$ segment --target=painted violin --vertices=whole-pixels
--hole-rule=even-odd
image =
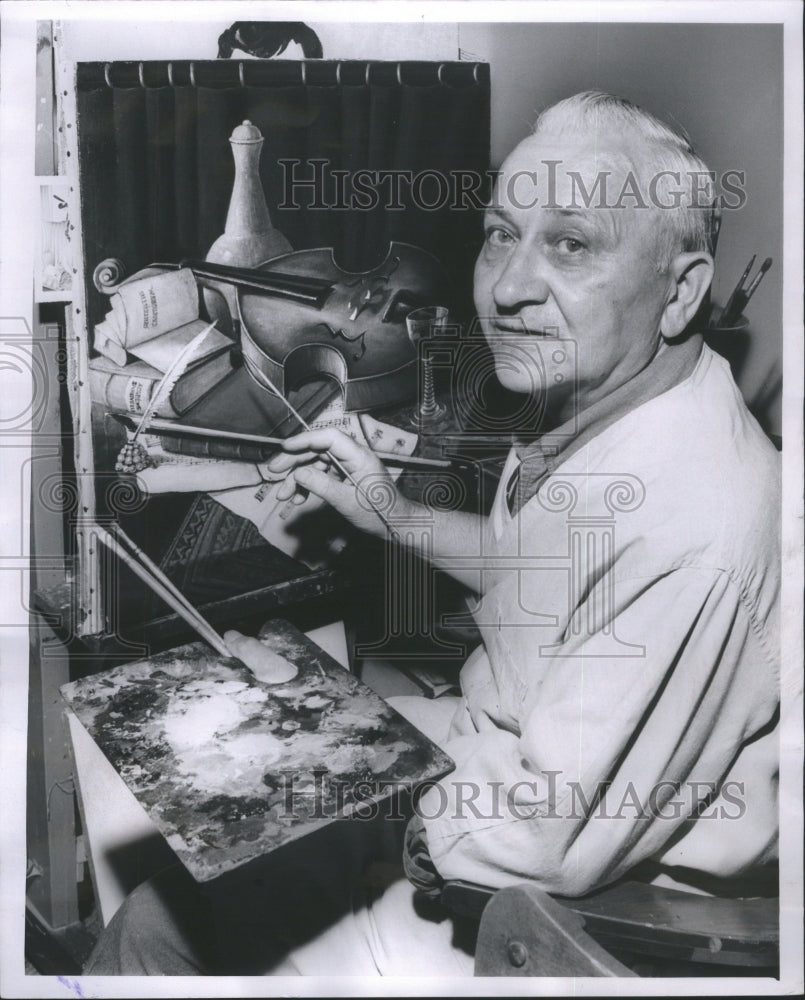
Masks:
[[[417,355],[407,335],[405,318],[412,309],[444,302],[447,281],[439,261],[425,250],[393,241],[384,260],[374,268],[360,273],[346,272],[335,262],[332,249],[302,250],[279,256],[251,270],[192,260],[182,260],[179,266],[189,268],[199,278],[236,285],[243,360],[249,372],[260,385],[276,387],[283,395],[309,377],[319,375],[331,376],[342,386],[345,410],[358,411],[404,402],[415,397],[417,382]]]

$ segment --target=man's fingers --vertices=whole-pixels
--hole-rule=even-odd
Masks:
[[[328,495],[331,487],[334,481],[332,477],[322,470],[310,466],[306,466],[299,469],[294,473],[294,477],[298,485],[324,499],[329,499]]]
[[[298,485],[324,500],[337,509],[345,513],[352,507],[352,497],[355,491],[352,487],[333,475],[311,466],[305,466],[294,473]]]
[[[309,464],[295,471],[294,475],[298,485],[327,503],[352,523],[363,530],[378,533],[386,527],[388,523],[384,512],[393,506],[394,485],[381,468],[382,474],[379,478],[376,470],[366,466],[351,474],[351,479],[342,479],[333,469],[326,473]]]
[[[282,501],[288,500],[297,492],[297,483],[295,473],[289,473],[277,487],[277,500]]]
[[[371,453],[347,435],[334,428],[324,428],[303,433],[287,439],[282,443],[285,451],[295,454],[306,451],[323,452],[329,452],[342,462],[358,463],[365,459],[366,455]]]
[[[272,475],[282,475],[292,468],[301,463],[312,460],[318,456],[320,452],[314,452],[309,450],[300,454],[293,454],[282,452],[274,456],[266,463],[264,467],[267,472]]]
[[[277,500],[284,501],[291,499],[296,504],[302,504],[307,497],[307,489],[300,493],[297,473],[301,469],[294,472],[286,473],[277,488]],[[331,464],[326,456],[315,459],[308,467],[326,472],[331,468]],[[310,458],[315,458],[311,453]]]

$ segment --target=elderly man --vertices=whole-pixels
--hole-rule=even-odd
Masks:
[[[462,696],[451,703],[399,704],[408,717],[441,743],[456,762],[456,770],[425,793],[407,830],[402,877],[381,891],[359,885],[341,914],[271,967],[274,974],[471,975],[472,955],[451,921],[428,901],[447,877],[500,886],[529,879],[551,892],[579,896],[626,874],[703,884],[746,877],[774,860],[777,834],[776,794],[778,682],[779,496],[777,456],[743,403],[726,364],[688,330],[711,284],[714,204],[705,166],[681,135],[627,101],[587,92],[549,108],[501,168],[475,272],[475,303],[503,385],[540,399],[541,425],[509,457],[489,519],[456,512],[432,512],[432,559],[479,594],[476,616],[483,640],[461,671]],[[354,524],[382,536],[388,519],[417,513],[399,494],[383,519],[367,504],[365,491],[319,468],[326,451],[336,456],[360,484],[386,475],[373,455],[332,430],[292,438],[274,467],[295,471],[286,491],[300,485],[328,501]],[[106,932],[88,971],[199,971],[198,959],[146,889],[134,895]]]

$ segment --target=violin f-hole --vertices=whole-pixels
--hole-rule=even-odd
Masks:
[[[357,352],[352,354],[352,360],[357,362],[363,357],[366,351],[366,342],[365,344],[366,330],[354,336],[350,337],[341,329],[336,330],[327,323],[321,323],[317,325],[324,327],[333,339],[340,338],[351,344],[358,344],[359,348]]]

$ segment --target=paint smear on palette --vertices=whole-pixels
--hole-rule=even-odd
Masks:
[[[198,881],[207,881],[259,857],[338,818],[345,818],[399,791],[442,776],[454,767],[450,758],[380,698],[288,622],[276,620],[265,625],[259,636],[274,652],[295,664],[300,672],[290,682],[264,685],[235,659],[224,659],[203,643],[192,643],[63,686],[63,697],[171,845],[180,860]]]

